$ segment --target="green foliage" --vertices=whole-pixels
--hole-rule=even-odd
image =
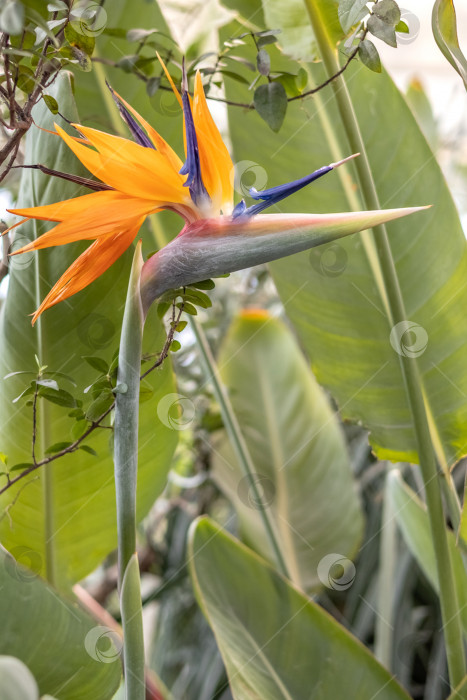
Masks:
[[[76,378],[79,386],[72,390],[68,382],[65,389],[41,385],[38,412],[37,458],[42,457],[47,449],[59,442],[66,442],[75,422],[84,420],[80,403],[89,398],[82,390],[93,382],[90,399],[99,402],[99,411],[115,400],[108,379],[96,384],[95,369],[82,359],[83,355],[99,355],[109,365],[118,341],[125,287],[129,270],[127,256],[122,257],[105,275],[83,292],[51,310],[31,329],[29,316],[50,286],[83,249],[82,243],[38,252],[36,263],[12,270],[7,301],[2,310],[1,377],[13,368],[34,370],[36,354],[48,367],[46,378],[63,381],[51,371],[64,369]],[[1,496],[2,509],[8,508],[8,515],[0,523],[2,542],[9,549],[24,545],[38,554],[41,562],[41,573],[59,587],[65,587],[86,575],[116,546],[115,503],[112,456],[108,444],[109,430],[102,430],[91,437],[89,448],[99,455],[99,461],[86,449],[80,449],[37,471]],[[169,366],[145,380],[152,391],[153,411],[148,411],[141,417],[140,430],[141,440],[138,503],[138,517],[142,518],[164,486],[166,475],[177,439],[177,433],[153,417],[157,401],[174,390]],[[22,401],[12,405],[12,400],[25,389],[23,374],[5,380],[0,402],[1,444],[11,466],[31,465],[32,409]],[[61,171],[73,172],[77,161],[59,138],[38,130],[28,134],[26,156],[27,163],[43,162]],[[44,204],[80,194],[75,185],[47,177],[35,171],[25,170],[21,186],[21,206]],[[147,324],[145,347],[152,352],[161,351],[166,336],[153,313]],[[70,91],[69,80],[64,74],[54,95],[68,117],[78,121]],[[39,105],[35,115],[36,122],[46,128],[53,128],[53,117],[45,105]],[[44,224],[31,222],[21,229],[21,237],[33,237],[44,230]],[[80,409],[71,419],[68,415],[71,407]],[[34,392],[34,384],[27,389],[29,400]]]
[[[2,634],[0,642],[0,654],[7,654],[21,660],[29,669],[38,685],[41,694],[55,695],[62,700],[78,700],[84,697],[90,700],[109,700],[119,685],[121,674],[120,650],[122,646],[117,635],[109,628],[100,626],[77,606],[75,599],[62,597],[39,577],[40,560],[32,549],[17,547],[14,552],[18,559],[28,564],[28,569],[4,551],[0,551],[0,614],[2,621]],[[34,687],[29,676],[25,673],[22,677],[29,687]],[[0,659],[0,678],[4,679],[5,667]],[[30,690],[24,699],[31,700],[35,697]],[[3,700],[4,683],[0,681]],[[11,700],[21,697],[12,693]]]
[[[266,122],[274,132],[279,132],[285,117],[287,109],[287,98],[285,90],[282,84],[277,82],[269,82],[256,88],[254,95],[254,105],[257,112]]]
[[[260,510],[265,508],[271,517],[292,581],[307,592],[323,586],[319,563],[331,552],[339,552],[342,559],[353,556],[361,539],[363,520],[360,505],[355,493],[348,456],[341,431],[323,393],[316,383],[293,337],[282,323],[269,316],[246,313],[235,320],[221,348],[219,362],[225,384],[256,470],[254,477],[262,499],[257,503],[248,479],[243,473],[227,443],[216,444],[214,471],[219,488],[227,494],[239,514],[242,534],[246,542],[270,561],[274,561],[260,518]]]
[[[432,209],[417,216],[418,221],[406,219],[388,225],[391,246],[408,316],[418,334],[416,340],[402,328],[393,332],[394,347],[390,340],[392,325],[386,314],[385,295],[371,234],[365,234],[270,264],[278,291],[309,355],[318,381],[328,387],[340,406],[344,417],[363,422],[371,431],[371,442],[381,458],[416,460],[416,450],[400,367],[400,353],[419,353],[418,360],[427,399],[444,449],[446,462],[452,466],[462,455],[466,440],[467,408],[458,387],[467,392],[465,367],[467,346],[461,320],[467,291],[462,284],[467,263],[466,244],[457,213],[441,173],[424,138],[403,99],[386,74],[358,73],[349,65],[349,87],[381,201],[400,205],[437,203]],[[345,137],[333,104],[314,96],[319,118],[310,126],[299,107],[291,104],[280,137],[288,145],[268,161],[268,184],[273,185],[296,178],[312,169],[348,154]],[[282,211],[333,211],[362,207],[353,187],[352,169],[346,174],[332,173],[280,204]],[[232,107],[230,123],[235,159],[261,162],[262,122],[250,112],[239,125]],[[403,127],[396,145],[380,135],[393,128],[394,113]],[[316,84],[323,81],[322,69],[318,66],[312,68]],[[226,94],[234,100],[239,90],[232,85]],[[327,140],[344,144],[337,151]],[[440,230],[446,232],[440,247]]]
[[[371,70],[378,73],[381,73],[382,69],[380,58],[377,50],[373,43],[370,40],[366,39],[359,44],[358,50],[358,54],[361,61]]]
[[[439,587],[435,556],[429,522],[425,505],[416,494],[403,480],[399,472],[393,470],[389,477],[389,496],[391,500],[397,523],[412,554],[435,590],[439,594]],[[452,532],[448,532],[450,554],[455,573],[456,592],[459,600],[459,607],[464,633],[467,639],[467,577],[462,557],[458,548]]]
[[[342,627],[321,608],[292,586],[260,558],[219,528],[206,517],[194,523],[190,531],[189,552],[190,570],[198,600],[215,632],[229,677],[233,696],[238,700],[261,698],[265,700],[304,700],[310,697],[310,690],[317,687],[323,698],[348,697],[370,698],[376,694],[383,700],[408,700],[408,696],[386,670]]]
[[[432,29],[435,40],[439,48],[445,57],[461,77],[467,90],[467,61],[463,53],[460,48],[457,30],[457,24],[455,8],[453,0],[436,0],[433,7],[432,20]]]

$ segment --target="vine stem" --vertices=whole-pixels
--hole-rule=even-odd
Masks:
[[[123,320],[119,356],[118,383],[126,386],[125,393],[117,393],[115,405],[114,440],[114,459],[117,513],[119,586],[122,622],[124,637],[124,663],[126,700],[145,700],[144,649],[142,610],[139,570],[136,549],[136,499],[138,452],[138,430],[140,379],[143,329],[144,323],[139,288],[140,273],[143,262],[141,252],[141,241],[135,250]]]
[[[190,316],[190,325],[196,338],[205,371],[212,384],[216,398],[219,404],[225,428],[245,476],[247,476],[256,502],[261,503],[261,495],[258,490],[255,478],[255,468],[229,398],[220,377],[217,366],[212,354],[205,334],[200,324]],[[284,576],[290,579],[286,563],[282,554],[280,546],[275,534],[273,525],[266,508],[259,508],[264,527],[279,570]]]
[[[440,600],[450,681],[453,688],[461,682],[466,672],[459,604],[455,586],[453,568],[448,546],[447,533],[441,496],[438,466],[432,442],[419,371],[416,358],[400,356],[401,368],[412,418],[419,459],[425,487],[427,507],[435,552],[440,593]],[[351,99],[344,77],[340,75],[331,84],[344,129],[352,152],[360,152],[361,156],[355,163],[365,204],[370,210],[381,208],[365,147]],[[373,229],[376,248],[387,295],[392,325],[406,320],[406,311],[385,225],[379,225]],[[339,69],[336,52],[327,32],[325,23],[315,0],[304,0],[305,4],[327,74],[334,75]]]

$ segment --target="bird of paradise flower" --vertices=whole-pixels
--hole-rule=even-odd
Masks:
[[[233,207],[233,163],[208,108],[200,74],[196,72],[193,99],[189,94],[185,69],[180,94],[161,60],[169,81],[183,111],[186,161],[181,159],[155,129],[109,86],[120,113],[130,130],[133,141],[74,123],[80,137],[72,137],[56,124],[56,131],[73,152],[96,179],[79,178],[49,170],[51,174],[66,177],[94,191],[90,194],[48,205],[8,210],[24,218],[16,226],[32,218],[54,222],[56,226],[12,254],[19,254],[81,240],[94,241],[70,266],[52,288],[33,315],[33,324],[44,311],[80,291],[106,271],[131,245],[146,217],[163,209],[175,211],[186,221],[184,227],[175,239],[146,262],[141,271],[141,294],[144,312],[165,291],[286,256],[417,211],[424,207],[330,214],[261,214],[263,210],[279,202],[357,155],[323,167],[295,181],[258,192],[252,187],[249,195],[257,202],[247,208],[244,200]]]

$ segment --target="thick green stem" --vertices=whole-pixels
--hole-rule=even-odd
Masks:
[[[136,552],[136,498],[138,451],[138,426],[143,317],[139,292],[139,281],[142,262],[141,247],[138,243],[135,253],[125,308],[121,337],[117,388],[121,389],[116,395],[114,431],[114,459],[117,513],[119,584],[122,622],[124,637],[124,661],[126,700],[145,700],[144,649],[139,571]]]
[[[220,407],[225,427],[244,474],[248,477],[255,501],[261,504],[261,495],[258,490],[255,478],[255,469],[250,454],[228,396],[219,375],[217,367],[202,327],[190,316],[191,327],[196,337],[206,374],[213,387],[215,395]],[[274,531],[274,527],[265,508],[260,508],[259,510],[267,536],[279,570],[285,577],[290,578],[282,552]]]
[[[419,372],[416,358],[400,357],[401,368],[412,418],[417,447],[425,488],[427,505],[436,558],[440,588],[440,600],[451,686],[458,686],[465,674],[465,661],[460,614],[454,580],[453,569],[448,547],[447,534],[441,496],[438,468],[432,442]],[[346,135],[352,152],[360,152],[361,156],[355,163],[365,204],[368,209],[381,209],[380,204],[359,126],[344,76],[340,76],[331,83],[335,98]],[[406,312],[385,226],[381,225],[373,229],[375,242],[391,315],[390,322],[393,325],[406,320]],[[316,0],[304,0],[327,74],[334,75],[339,69],[335,48],[328,36],[325,23]]]

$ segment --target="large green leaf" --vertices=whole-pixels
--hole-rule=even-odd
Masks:
[[[38,471],[9,490],[1,499],[2,508],[8,507],[8,517],[2,518],[0,534],[3,544],[18,557],[26,549],[34,553],[36,569],[59,587],[83,578],[116,546],[115,499],[112,458],[109,446],[109,430],[102,430],[88,441],[98,454],[96,458],[80,450]],[[97,281],[76,296],[46,312],[35,327],[31,328],[29,316],[50,286],[83,248],[80,244],[41,251],[25,260],[19,256],[13,265],[7,299],[1,316],[0,377],[17,370],[35,370],[35,353],[50,370],[61,371],[73,376],[78,383],[78,396],[99,375],[81,359],[85,355],[97,355],[109,360],[118,345],[131,254],[124,256]],[[141,410],[138,500],[138,517],[143,517],[163,487],[178,434],[156,419],[155,402],[173,391],[172,375],[168,366],[148,378],[146,387],[155,393]],[[3,381],[0,402],[0,450],[8,455],[10,465],[31,461],[32,409],[11,401],[24,389],[24,377],[20,375]],[[58,170],[70,172],[77,168],[76,161],[60,138],[32,128],[27,137],[25,159],[27,163],[43,163]],[[21,182],[19,203],[23,207],[58,201],[82,193],[75,185],[26,170]],[[70,439],[70,429],[73,423],[64,409],[43,400],[39,404],[38,458],[52,444]],[[147,352],[158,352],[163,344],[162,328],[154,316],[149,319],[143,349]],[[62,111],[71,118],[77,119],[67,77],[62,75],[56,95]],[[47,224],[31,222],[18,229],[20,239],[35,237],[45,230]],[[35,122],[45,128],[53,128],[53,119],[44,104],[35,111]],[[71,386],[64,381],[63,388],[71,390]]]
[[[251,546],[268,559],[274,560],[261,522],[260,509],[266,508],[274,524],[276,535],[293,581],[307,591],[332,581],[332,567],[339,561],[354,569],[346,559],[355,553],[362,533],[363,519],[353,482],[349,460],[340,426],[323,392],[316,382],[293,336],[283,323],[264,312],[245,311],[233,324],[221,348],[219,362],[221,373],[256,469],[255,480],[262,496],[261,503],[256,502],[248,479],[243,473],[228,444],[223,444],[215,461],[215,473],[220,487],[227,492],[239,514],[245,539]],[[352,572],[345,571],[346,581],[353,580]]]
[[[303,16],[303,0],[290,0],[286,3],[275,0],[263,0],[264,18],[267,28],[273,29],[280,28],[279,44],[284,50],[286,54],[297,60],[306,61],[313,61],[319,58],[315,37],[311,35]],[[326,26],[332,40],[335,44],[342,39],[344,35],[338,16],[338,0],[321,0],[320,4]]]
[[[390,675],[361,644],[321,608],[298,591],[255,554],[221,530],[207,518],[201,518],[192,526],[189,546],[191,574],[198,599],[213,629],[227,669],[234,697],[238,700],[307,700],[311,697],[328,698],[346,697],[385,700],[405,699],[409,697]]]
[[[456,209],[439,168],[410,110],[387,74],[376,75],[356,64],[350,66],[345,75],[368,153],[382,207],[433,204],[433,209],[388,225],[389,239],[407,312],[408,326],[394,328],[387,311],[386,294],[371,233],[363,233],[332,245],[271,264],[271,270],[286,311],[296,327],[310,358],[318,381],[328,387],[340,406],[342,416],[364,423],[371,430],[371,442],[381,458],[417,460],[415,440],[397,352],[417,355],[424,389],[441,460],[453,464],[467,449],[467,375],[464,370],[467,360],[467,331],[464,311],[467,303],[467,246]],[[349,153],[334,102],[325,91],[303,106],[290,102],[287,118],[278,136],[269,135],[269,158],[264,157],[262,120],[252,111],[238,119],[237,108],[230,107],[230,127],[236,162],[249,161],[253,173],[257,164],[267,169],[267,187],[291,180]],[[330,174],[280,204],[281,211],[339,211],[362,208],[351,165],[348,170]],[[314,84],[321,83],[326,78],[320,65],[311,66]],[[229,85],[228,96],[234,99],[243,97],[238,87]]]
[[[0,640],[0,654],[7,654],[18,658],[28,667],[39,687],[40,693],[52,695],[63,700],[109,700],[118,687],[121,677],[120,644],[118,639],[110,629],[99,625],[79,608],[75,602],[65,599],[35,574],[17,563],[10,555],[0,549],[0,618],[2,622],[2,634]],[[12,695],[12,699],[20,696]]]
[[[407,545],[436,592],[439,594],[439,586],[435,555],[428,516],[425,505],[408,485],[403,480],[399,471],[395,470],[388,475],[388,491],[395,517]],[[464,632],[467,636],[467,578],[461,554],[457,547],[453,533],[448,531],[448,540],[451,559],[454,571],[454,577]]]
[[[467,61],[459,45],[456,14],[453,0],[436,0],[433,7],[432,18],[432,29],[435,40],[439,48],[445,57],[461,77],[467,90]]]

